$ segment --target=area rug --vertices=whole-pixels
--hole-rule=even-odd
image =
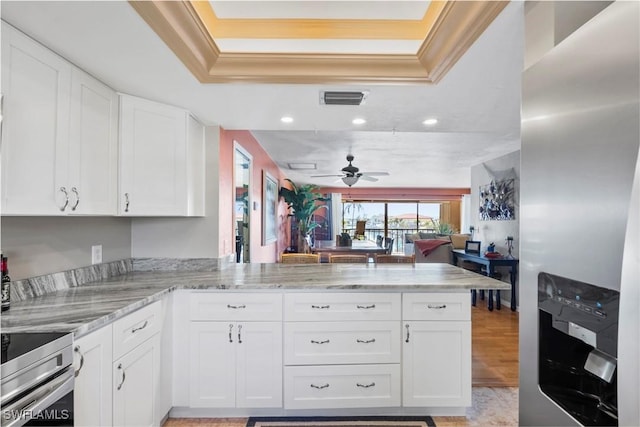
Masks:
[[[428,416],[355,416],[351,417],[252,417],[248,419],[246,427],[434,427],[436,426],[432,418]]]

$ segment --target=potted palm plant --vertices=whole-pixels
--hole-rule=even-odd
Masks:
[[[293,218],[297,226],[297,251],[301,253],[307,253],[310,251],[309,244],[309,237],[311,232],[321,225],[312,220],[314,213],[319,209],[326,208],[326,205],[318,205],[317,202],[322,202],[330,200],[321,196],[323,195],[318,192],[318,187],[314,185],[309,184],[298,186],[291,180],[285,178],[291,185],[291,189],[284,187],[280,188],[279,194],[287,204],[290,211],[289,216]]]

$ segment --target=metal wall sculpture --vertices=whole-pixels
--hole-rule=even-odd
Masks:
[[[479,220],[515,220],[515,198],[514,179],[509,179],[500,181],[491,181],[491,183],[480,187],[479,192]]]

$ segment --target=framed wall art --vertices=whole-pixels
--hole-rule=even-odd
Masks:
[[[262,245],[264,246],[277,240],[277,228],[276,224],[277,214],[278,192],[279,185],[277,180],[267,172],[263,170],[262,188],[263,192],[262,209]]]
[[[515,199],[514,178],[500,181],[490,181],[492,183],[479,187],[479,220],[515,220]]]

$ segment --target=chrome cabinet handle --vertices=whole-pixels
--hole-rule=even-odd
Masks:
[[[64,204],[60,209],[61,212],[64,212],[69,203],[69,197],[68,192],[67,192],[65,187],[60,187],[59,191],[61,191],[65,196],[65,202]]]
[[[242,342],[241,334],[242,326],[243,325],[238,325],[238,343],[241,344]]]
[[[126,376],[125,370],[122,368],[122,364],[120,363],[117,368],[117,369],[122,370],[122,379],[120,383],[117,387],[117,390],[120,390],[125,382]]]
[[[357,305],[357,308],[360,309],[372,309],[376,307],[375,303],[370,305],[365,306],[361,305]]]
[[[310,387],[318,389],[322,389],[330,387],[328,383],[321,385],[316,385],[312,383],[311,385],[310,383]]]
[[[76,202],[75,203],[71,209],[73,211],[75,211],[78,206],[80,201],[79,196],[79,194],[76,187],[72,187],[71,191],[75,194],[76,198]]]
[[[367,344],[370,343],[374,343],[376,341],[375,338],[370,339],[366,340],[356,339],[357,343],[363,343]]]
[[[144,323],[142,326],[134,328],[131,331],[131,333],[134,333],[145,328],[148,324],[148,322],[146,319]]]
[[[325,344],[330,342],[330,340],[328,339],[320,341],[314,340],[313,339],[309,341],[314,344]]]
[[[408,343],[409,343],[410,334],[409,329],[409,324],[407,324],[405,325],[406,331],[406,338],[405,342]]]
[[[330,305],[322,305],[320,306],[316,305],[312,305],[311,308],[316,309],[329,309],[330,307]]]
[[[83,367],[84,363],[84,355],[83,355],[79,346],[77,346],[74,348],[74,352],[76,352],[80,357],[80,364],[79,368],[75,371],[74,376],[74,377],[78,377],[79,374]]]
[[[366,384],[356,383],[357,387],[364,388],[368,388],[373,387],[375,386],[375,382],[370,382],[372,383]]]
[[[232,336],[233,324],[229,324],[229,342],[232,343],[233,343]]]
[[[447,307],[446,304],[437,305],[433,305],[429,304],[426,306],[430,309],[445,309]]]
[[[233,305],[227,304],[227,308],[232,309],[245,309],[246,307],[247,306],[243,304],[241,305]]]
[[[129,212],[129,208],[130,202],[129,197],[129,193],[124,193],[125,199],[125,207],[124,211],[127,212]]]

